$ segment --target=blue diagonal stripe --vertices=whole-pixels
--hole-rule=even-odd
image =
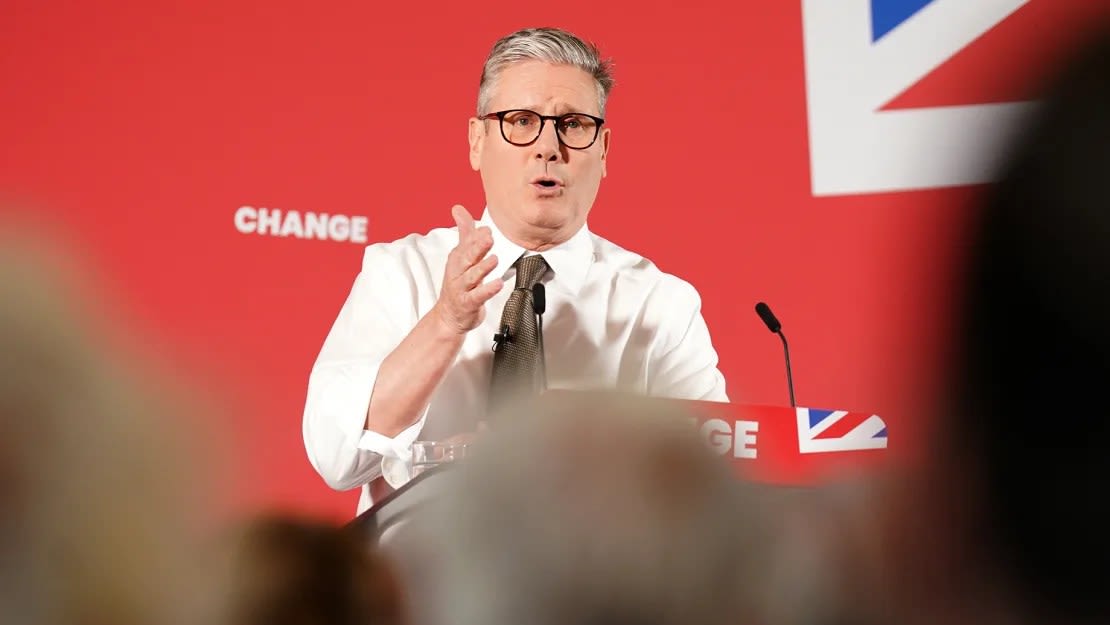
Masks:
[[[934,0],[871,0],[872,42],[877,41],[896,27],[904,22]]]
[[[809,411],[809,426],[812,428],[829,416],[834,411],[828,410],[811,409]]]

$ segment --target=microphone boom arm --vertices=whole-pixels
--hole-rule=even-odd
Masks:
[[[792,372],[789,351],[787,341],[784,334],[781,330],[776,333],[781,340],[783,345],[788,386],[790,402],[792,408],[796,407],[793,383],[792,378]]]
[[[765,302],[758,302],[755,307],[756,312],[770,331],[775,334],[778,335],[783,345],[787,378],[790,402],[792,409],[796,407],[792,374],[788,344],[785,336],[782,330],[782,325]]]

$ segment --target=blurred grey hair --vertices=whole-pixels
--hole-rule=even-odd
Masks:
[[[569,65],[581,69],[592,76],[597,86],[599,113],[604,117],[607,98],[614,84],[611,61],[602,58],[596,45],[586,42],[569,32],[554,28],[532,28],[517,31],[502,38],[495,43],[484,65],[480,82],[477,109],[478,117],[486,114],[498,76],[505,67],[518,62],[537,60],[558,65]]]
[[[692,416],[676,404],[600,393],[584,393],[564,398],[550,397],[512,411],[476,444],[474,454],[449,473],[436,500],[428,503],[423,529],[411,540],[426,554],[436,554],[435,566],[423,573],[443,577],[428,585],[440,593],[420,603],[431,608],[430,622],[458,625],[626,625],[723,625],[747,621],[760,614],[774,515],[768,502],[738,480],[721,459],[713,455],[698,434]]]
[[[190,478],[208,470],[188,463],[186,433],[173,426],[198,407],[189,393],[172,390],[157,374],[159,363],[133,362],[114,350],[103,323],[114,310],[89,303],[102,294],[82,258],[48,254],[64,248],[66,242],[16,223],[13,229],[0,235],[0,365],[0,621],[27,625],[80,624],[91,625],[170,625],[200,622],[191,611],[203,600],[194,557],[198,538],[194,532],[200,499]]]

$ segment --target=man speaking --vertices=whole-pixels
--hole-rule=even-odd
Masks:
[[[659,270],[651,262],[590,232],[586,222],[605,172],[612,131],[605,125],[605,105],[613,80],[596,47],[563,30],[544,28],[518,31],[497,41],[485,63],[479,87],[477,115],[469,120],[470,165],[481,174],[487,205],[477,223],[462,205],[451,208],[455,226],[366,247],[361,269],[310,373],[303,426],[306,449],[313,466],[333,489],[363,487],[359,513],[387,490],[382,475],[395,487],[406,478],[404,467],[414,440],[443,440],[475,431],[495,401],[542,388],[611,389],[663,397],[727,401],[725,385],[700,307],[700,296],[689,283]],[[534,309],[537,283],[546,293],[542,342]]]

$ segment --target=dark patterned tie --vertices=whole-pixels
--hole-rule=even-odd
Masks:
[[[514,265],[517,271],[515,287],[505,306],[498,331],[500,339],[496,343],[492,369],[490,407],[494,411],[506,401],[516,396],[534,393],[539,390],[538,368],[540,355],[537,322],[534,310],[532,289],[549,267],[541,255],[520,257]],[[507,340],[505,334],[506,326],[508,330]]]

